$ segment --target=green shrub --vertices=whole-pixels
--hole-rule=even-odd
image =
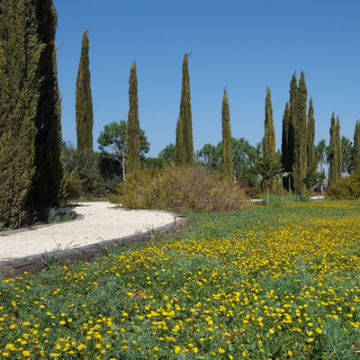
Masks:
[[[250,195],[251,199],[261,199],[263,194],[262,188],[261,185],[257,185],[249,189],[251,190]]]
[[[300,201],[300,200],[299,196],[293,196],[295,195],[289,196],[291,195],[283,196],[270,195],[269,198],[269,205],[275,207],[281,207],[292,203],[296,203]],[[264,193],[262,197],[263,201],[263,205],[267,205],[267,195],[265,194]]]
[[[346,200],[352,200],[360,198],[360,167],[354,173],[349,176],[343,178],[338,181],[328,189],[326,191],[326,197],[331,199]]]
[[[224,211],[240,209],[246,206],[244,193],[240,187],[232,183],[221,173],[212,171],[198,165],[190,166],[175,166],[173,163],[168,165],[164,165],[163,169],[146,169],[129,173],[125,182],[120,183],[116,189],[117,195],[108,196],[110,201],[120,204],[125,208],[138,209],[153,209],[186,210],[196,212],[205,211],[203,212]]]
[[[300,201],[303,202],[309,202],[310,200],[310,196],[304,194],[300,196]]]
[[[62,219],[63,221],[75,219],[78,215],[75,211],[71,210],[71,211],[64,215]]]

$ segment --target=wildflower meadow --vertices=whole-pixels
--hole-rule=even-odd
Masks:
[[[79,262],[66,266],[54,265],[49,270],[16,278],[0,280],[0,358],[17,359],[206,359],[360,359],[360,202],[328,202],[324,201],[279,207],[255,207],[231,213],[189,214],[188,228],[167,237],[156,236],[153,242],[135,244],[112,250],[90,262]]]

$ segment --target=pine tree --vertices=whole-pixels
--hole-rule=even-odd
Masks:
[[[131,66],[130,72],[129,83],[129,107],[127,127],[127,152],[126,150],[127,158],[127,172],[129,172],[140,169],[140,128],[138,108],[138,91],[137,70],[136,61]]]
[[[194,151],[193,144],[192,117],[191,105],[190,84],[190,79],[188,67],[188,58],[190,55],[190,53],[185,53],[184,56],[182,68],[182,85],[180,107],[180,113],[178,122],[179,124],[179,128],[182,132],[181,136],[179,134],[179,139],[182,135],[182,145],[184,150],[179,152],[178,156],[179,160],[179,163],[188,165],[192,164],[193,160],[193,155]]]
[[[340,123],[339,116],[337,116],[336,123],[336,150],[337,154],[336,169],[336,181],[340,180],[342,177],[342,148],[340,132]]]
[[[354,170],[355,170],[360,167],[360,120],[357,120],[355,127],[354,137],[353,150],[353,156],[352,154],[353,162],[353,166]]]
[[[275,137],[275,133],[273,119],[273,114],[271,98],[271,92],[270,88],[266,88],[265,111],[265,135],[264,152],[264,156],[273,159],[274,161],[277,159],[276,148]]]
[[[289,128],[290,108],[289,101],[287,101],[286,104],[283,116],[282,129],[282,164],[285,171],[291,171],[291,169],[289,166]]]
[[[312,98],[310,98],[308,115],[307,132],[306,130],[307,138],[307,169],[309,169],[313,167],[316,162],[315,153],[315,143],[314,145],[315,137],[315,122],[314,115],[313,102]]]
[[[90,65],[89,56],[89,33],[87,29],[83,34],[81,52],[76,85],[76,121],[77,143],[77,150],[81,151],[84,150],[89,150],[93,148],[93,125],[94,121],[91,88],[91,75],[89,65]]]
[[[226,89],[224,91],[222,103],[222,135],[223,145],[222,164],[222,168],[229,178],[231,180],[233,176],[233,172],[232,149],[232,140],[230,120],[230,115],[229,102],[228,95]]]
[[[329,167],[328,182],[330,186],[336,183],[337,179],[337,165],[338,161],[337,140],[337,128],[336,126],[334,112],[332,112],[331,122],[330,133],[330,144],[328,153],[329,153],[328,157],[329,163]]]
[[[39,71],[40,57],[44,47],[39,41],[37,32],[36,13],[34,2],[30,0],[1,0],[0,5],[0,134],[0,222],[9,227],[19,226],[35,170],[34,162],[35,156],[35,141],[36,131],[35,120],[39,98],[39,89],[41,82]]]
[[[39,41],[46,45],[41,55],[39,73],[42,78],[39,100],[35,122],[37,133],[35,143],[35,165],[36,171],[28,199],[27,200],[28,205],[32,205],[37,209],[47,207],[59,207],[59,192],[61,183],[63,176],[63,166],[61,157],[62,149],[61,122],[61,102],[58,84],[55,38],[57,23],[57,14],[52,0],[37,1],[37,17]]]
[[[305,190],[305,183],[302,181],[306,178],[307,168],[307,159],[306,124],[306,120],[307,116],[306,112],[307,102],[307,90],[305,80],[304,72],[301,72],[301,76],[299,81],[299,85],[297,91],[297,108],[295,132],[294,141],[294,163],[293,167],[294,175],[294,188],[297,194],[302,194]]]
[[[289,147],[288,154],[288,162],[289,160],[288,167],[289,171],[293,171],[294,161],[295,139],[295,131],[297,123],[297,102],[298,92],[297,83],[296,72],[294,72],[290,84],[290,89],[289,91],[290,95],[290,99],[289,122],[289,128],[288,143]]]

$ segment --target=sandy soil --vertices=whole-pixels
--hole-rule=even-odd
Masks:
[[[26,231],[10,235],[0,236],[0,261],[9,260],[51,251],[58,249],[62,250],[70,248],[92,244],[105,240],[113,239],[146,231],[156,227],[168,224],[174,222],[174,216],[170,214],[158,211],[134,210],[129,211],[117,208],[114,205],[107,202],[87,202],[78,204],[73,209],[80,215],[84,215],[84,219],[56,224],[38,229]]]

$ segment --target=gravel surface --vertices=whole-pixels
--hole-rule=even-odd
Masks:
[[[51,251],[58,249],[63,250],[70,248],[92,244],[105,240],[113,239],[146,231],[156,227],[168,224],[174,222],[174,216],[170,214],[158,211],[136,210],[126,210],[114,207],[116,206],[107,202],[88,202],[84,203],[78,203],[76,207],[72,208],[80,215],[84,215],[84,219],[55,224],[38,229],[25,231],[5,236],[6,232],[1,233],[0,240],[0,261],[9,260],[33,255]]]

